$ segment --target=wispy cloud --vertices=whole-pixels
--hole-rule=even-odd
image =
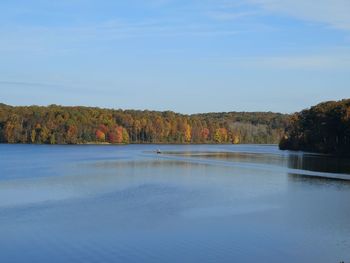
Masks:
[[[261,56],[234,57],[222,59],[209,59],[210,61],[218,63],[230,64],[233,67],[242,68],[250,70],[287,70],[320,71],[318,70],[325,71],[333,70],[342,71],[348,71],[350,67],[350,51],[347,56],[338,52],[330,53],[324,52],[317,54],[301,54],[297,55]]]
[[[59,90],[61,92],[69,92],[76,91],[74,92],[90,91],[94,91],[97,89],[91,87],[73,84],[56,83],[50,82],[46,82],[26,81],[22,81],[4,80],[0,80],[0,88],[2,87],[7,89],[16,88],[16,89],[29,90],[33,88],[38,89],[50,91],[55,91]],[[99,90],[103,90],[104,88],[99,86]]]
[[[234,12],[224,11],[213,11],[208,13],[208,15],[212,18],[219,20],[225,21],[226,20],[233,20],[240,19],[248,17],[250,17],[258,15],[258,12],[256,11],[244,11],[238,12],[232,11]]]
[[[21,81],[4,80],[0,80],[0,87],[9,88],[15,87],[24,89],[37,88],[49,90],[72,91],[70,90],[86,90],[86,87],[80,87],[72,85],[68,85],[56,83],[41,82]]]
[[[34,82],[16,81],[0,80],[0,85],[3,86],[22,86],[26,87],[31,86],[48,87],[65,87],[62,85],[46,83]]]
[[[79,45],[85,45],[95,43],[102,43],[105,41],[116,41],[124,39],[164,38],[185,37],[202,37],[206,38],[239,34],[242,31],[223,27],[222,28],[207,23],[203,24],[199,23],[187,23],[176,21],[163,21],[159,20],[145,20],[138,22],[131,22],[120,20],[110,20],[98,23],[73,26],[26,26],[28,25],[12,26],[10,29],[5,27],[0,27],[0,51],[4,52],[22,50],[29,50],[35,52],[44,52],[53,48],[57,51],[68,52],[79,49]]]
[[[344,30],[350,30],[350,0],[317,0],[319,1],[310,0],[246,0],[248,3],[260,6],[262,8],[266,11],[272,13],[285,15],[312,22],[322,23],[329,26],[333,28]]]
[[[347,70],[350,66],[350,56],[346,57],[337,55],[334,56],[330,55],[306,55],[304,56],[280,56],[262,57],[258,57],[251,59],[247,59],[243,64],[249,67],[257,67],[265,69],[285,69],[308,70]]]
[[[346,30],[346,31],[350,30],[350,0],[320,0],[316,1],[312,0],[220,0],[218,1],[212,1],[210,7],[213,11],[209,13],[211,17],[223,20],[241,19],[242,18],[266,15],[289,16],[304,21],[323,24],[334,29]]]

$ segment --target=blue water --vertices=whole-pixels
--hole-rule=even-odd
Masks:
[[[303,153],[281,152],[274,146],[240,145],[200,145],[190,146],[160,145],[92,146],[0,145],[0,262],[319,262],[350,262],[350,180],[350,160]],[[161,148],[162,154],[154,153],[157,148]]]

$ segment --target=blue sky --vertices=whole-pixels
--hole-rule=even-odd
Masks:
[[[15,105],[45,105],[52,104],[97,106],[110,108],[168,110],[184,113],[223,111],[266,111],[295,112],[324,100],[334,100],[350,97],[350,1],[346,0],[181,0],[130,0],[126,1],[110,0],[62,0],[58,1],[40,0],[1,0],[0,5],[0,102]]]

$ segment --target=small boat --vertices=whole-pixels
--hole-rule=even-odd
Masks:
[[[159,149],[157,149],[156,152],[157,154],[161,154],[161,150]]]

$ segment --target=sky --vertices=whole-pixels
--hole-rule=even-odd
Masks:
[[[307,108],[322,101],[350,98],[350,0],[140,0],[62,0],[58,1],[44,0],[0,0],[0,102],[12,105],[47,105],[51,104],[95,106],[107,108],[169,110],[185,113],[236,111],[269,111],[290,113]]]

